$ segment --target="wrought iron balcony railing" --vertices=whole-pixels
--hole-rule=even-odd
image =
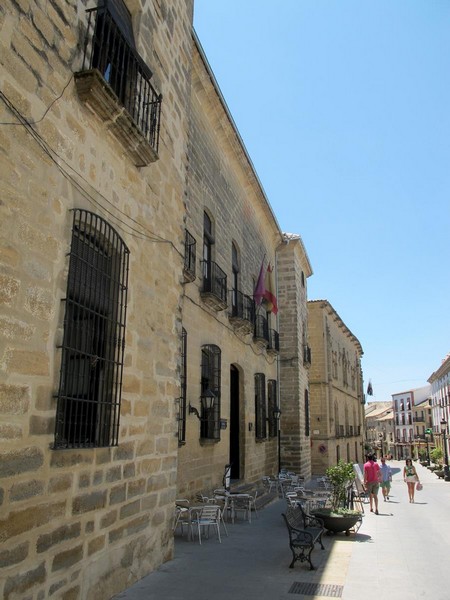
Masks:
[[[238,327],[247,329],[249,334],[253,330],[255,321],[255,304],[254,299],[238,290],[234,289],[230,291],[231,300],[230,315],[230,321]]]
[[[201,292],[202,298],[216,310],[224,310],[227,306],[227,277],[225,273],[215,262],[202,260],[203,282]]]
[[[107,5],[87,10],[88,20],[83,50],[82,70],[74,75],[79,95],[102,119],[111,123],[110,130],[124,145],[133,157],[137,166],[144,166],[158,158],[161,106],[162,97],[151,84],[152,73],[135,48],[131,25],[131,19],[128,14],[129,24],[125,15],[113,15]]]

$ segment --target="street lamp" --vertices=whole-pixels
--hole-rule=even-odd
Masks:
[[[443,417],[440,422],[441,426],[441,432],[443,436],[444,454],[444,458],[445,463],[444,470],[444,477],[445,481],[450,481],[449,463],[446,437],[447,429],[447,421]]]

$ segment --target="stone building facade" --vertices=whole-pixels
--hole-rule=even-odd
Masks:
[[[0,528],[1,598],[70,598],[99,600],[109,598],[172,556],[173,540],[171,529],[177,474],[177,414],[184,250],[184,230],[192,45],[192,1],[112,0],[100,3],[77,0],[4,0],[0,7],[0,176],[2,193],[0,205]]]
[[[366,442],[367,450],[374,453],[379,457],[394,454],[395,431],[393,406],[391,401],[381,401],[377,402],[368,402],[365,406],[365,420]]]
[[[306,307],[306,279],[313,272],[299,236],[283,236],[198,40],[192,32],[193,0],[5,0],[0,7],[0,413],[0,563],[2,567],[0,593],[6,600],[51,598],[101,600],[110,598],[173,556],[173,511],[175,499],[222,486],[225,466],[231,464],[231,478],[248,484],[277,471],[281,462],[308,477],[310,437],[314,448],[314,431],[308,429],[308,406],[313,407],[312,388],[308,397],[309,352]],[[363,351],[328,304],[329,348],[338,347],[350,373]],[[362,388],[356,375],[357,389],[336,380],[330,389],[350,433],[359,421],[349,407]],[[253,294],[261,277],[276,281],[280,269],[279,314],[273,302],[254,305]],[[282,440],[276,414],[282,409]],[[286,347],[280,364],[280,337]]]
[[[178,472],[178,495],[190,498],[197,492],[208,492],[223,485],[225,466],[231,465],[231,479],[242,482],[256,482],[264,475],[276,472],[278,461],[277,426],[273,412],[278,403],[278,327],[276,314],[253,304],[253,294],[262,263],[275,265],[276,248],[282,241],[281,232],[199,43],[195,40],[193,60],[190,133],[189,138],[189,167],[186,198],[186,264],[182,322],[185,344],[182,392],[180,399],[180,424]]]
[[[335,465],[339,460],[356,463],[363,459],[364,401],[361,362],[363,351],[360,343],[348,328],[328,301],[324,300],[308,301],[309,318],[308,322],[311,351],[311,367],[309,371],[311,426],[311,458],[313,474],[323,474],[329,466]]]
[[[448,435],[450,419],[450,352],[441,362],[440,366],[429,376],[428,381],[431,386],[431,397],[432,425],[434,434],[441,434],[441,419],[445,420],[447,424],[447,428],[446,435]]]
[[[301,236],[293,234],[284,234],[284,243],[279,247],[277,255],[278,275],[278,292],[280,307],[280,397],[281,401],[280,442],[280,466],[301,475],[307,480],[311,474],[311,457],[310,406],[308,372],[311,362],[311,350],[308,337],[307,280],[313,273]]]
[[[396,393],[392,395],[392,404],[394,413],[395,429],[395,449],[394,454],[397,459],[403,459],[416,457],[421,440],[426,442],[425,435],[425,429],[427,429],[427,414],[424,412],[425,406],[421,404],[431,397],[432,386],[429,385]],[[418,411],[414,407],[422,405]]]

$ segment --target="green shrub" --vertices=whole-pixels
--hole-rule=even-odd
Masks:
[[[430,451],[430,457],[432,461],[436,464],[441,464],[443,456],[443,452],[442,449],[437,447]]]
[[[333,488],[332,495],[332,505],[333,509],[341,507],[345,507],[346,501],[346,494],[347,488],[354,480],[355,476],[352,463],[345,463],[344,461],[340,460],[336,466],[330,467],[326,470],[326,474]]]

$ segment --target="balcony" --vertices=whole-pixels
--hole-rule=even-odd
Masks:
[[[108,129],[124,148],[137,167],[143,167],[158,159],[158,151],[162,97],[154,88],[150,82],[152,73],[134,48],[130,15],[113,16],[107,6],[87,9],[88,21],[83,47],[84,51],[81,70],[74,74],[76,88],[80,98],[106,125]]]
[[[213,261],[208,261],[202,260],[203,283],[200,295],[205,303],[216,311],[224,310],[227,306],[227,277],[223,270]]]
[[[255,319],[255,323],[254,332],[253,338],[254,342],[262,345],[267,346],[269,339],[268,323],[267,318],[263,315],[257,315]]]
[[[252,297],[244,294],[238,290],[234,289],[230,291],[231,297],[231,308],[229,316],[230,321],[236,330],[244,334],[248,334],[252,332],[254,328],[255,318],[255,303]]]
[[[280,346],[279,345],[279,333],[274,329],[269,329],[268,332],[269,334],[269,338],[267,346],[267,352],[275,355],[279,353]]]
[[[183,272],[185,282],[191,282],[195,280],[196,276],[196,240],[186,229],[185,234],[185,243],[184,266]]]

